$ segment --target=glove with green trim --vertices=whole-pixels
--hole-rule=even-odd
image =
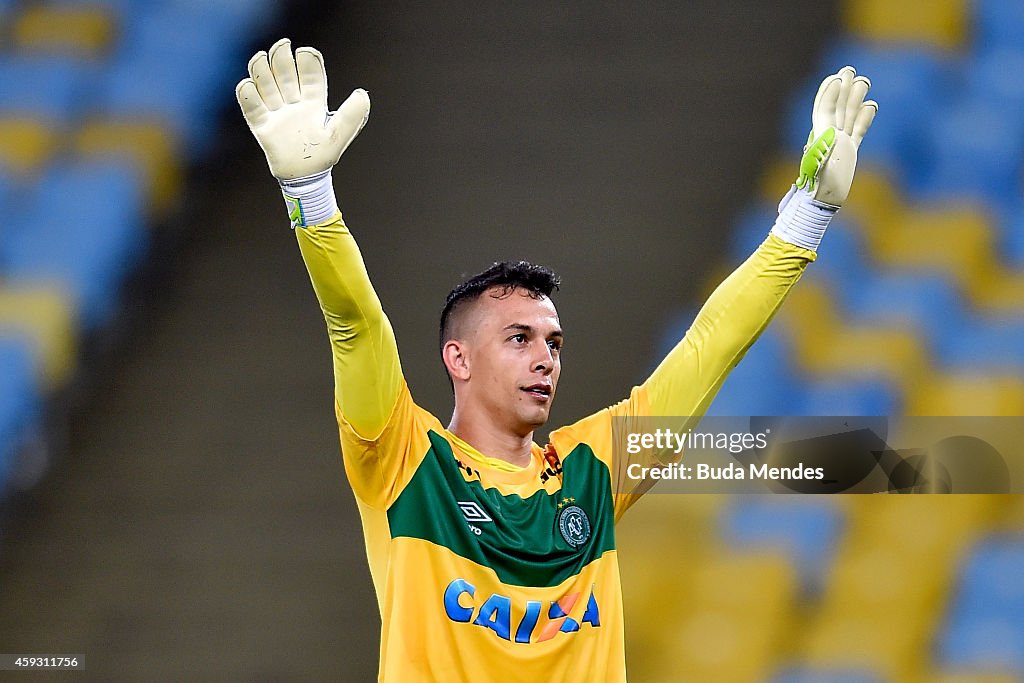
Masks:
[[[831,218],[848,197],[855,171],[859,146],[874,119],[878,106],[874,101],[864,100],[871,83],[865,76],[857,76],[854,67],[847,66],[824,80],[817,91],[812,112],[812,128],[801,159],[798,178],[779,206],[779,218],[771,231],[784,240],[812,250],[816,249]]]
[[[289,39],[280,39],[266,52],[257,52],[248,63],[249,76],[236,85],[236,96],[245,119],[266,156],[271,172],[281,185],[293,227],[303,227],[327,220],[338,212],[330,176],[331,169],[365,124],[369,114],[370,102],[366,90],[356,89],[334,113],[327,109],[327,80],[322,54],[310,47],[299,47],[293,55]]]

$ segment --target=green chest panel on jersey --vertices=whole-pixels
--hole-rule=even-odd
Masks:
[[[419,538],[445,547],[471,561],[494,570],[501,582],[512,585],[546,587],[556,585],[577,574],[588,564],[615,547],[613,506],[608,469],[584,443],[562,457],[562,490],[552,495],[542,489],[525,499],[517,495],[502,496],[496,488],[485,489],[478,479],[466,480],[447,440],[432,431],[428,435],[432,445],[414,476],[388,511],[391,536]]]

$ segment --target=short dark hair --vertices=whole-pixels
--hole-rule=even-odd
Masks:
[[[444,344],[451,338],[452,320],[457,311],[478,298],[483,292],[495,287],[503,288],[502,296],[506,296],[516,289],[526,290],[533,298],[549,297],[559,286],[561,282],[560,277],[549,268],[525,261],[503,261],[495,263],[484,271],[465,280],[452,289],[448,295],[440,318],[440,346],[443,350]]]

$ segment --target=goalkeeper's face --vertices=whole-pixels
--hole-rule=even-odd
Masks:
[[[464,342],[468,372],[457,400],[464,400],[475,405],[472,411],[495,426],[525,436],[547,421],[560,374],[560,355],[563,339],[557,312],[549,297],[535,296],[520,288],[509,292],[497,287],[484,292],[474,304],[474,309],[466,322],[474,327]]]

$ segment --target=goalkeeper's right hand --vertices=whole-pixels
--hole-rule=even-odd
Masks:
[[[327,80],[322,55],[312,47],[300,47],[292,54],[290,40],[283,39],[276,42],[268,52],[258,51],[248,63],[249,76],[236,85],[236,95],[244,117],[266,156],[271,172],[281,184],[293,226],[300,227],[324,221],[337,212],[330,176],[331,169],[365,124],[369,114],[369,97],[365,90],[356,89],[334,113],[327,109]]]
[[[847,66],[821,83],[812,108],[812,129],[807,141],[796,181],[779,206],[779,215],[771,232],[785,241],[815,252],[831,219],[847,199],[853,181],[860,143],[873,122],[878,106],[874,101],[864,99],[871,85],[867,78],[857,75],[853,67]]]

